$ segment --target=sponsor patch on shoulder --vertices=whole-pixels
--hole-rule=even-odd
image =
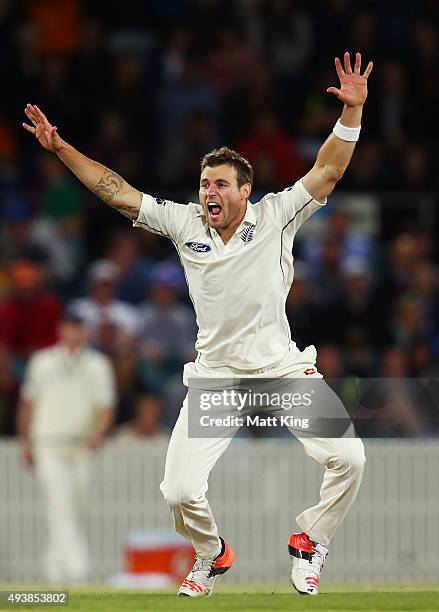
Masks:
[[[195,252],[202,252],[200,253],[211,251],[211,247],[208,245],[203,243],[195,242],[189,242],[185,243],[185,247],[186,246]]]
[[[165,206],[167,203],[167,201],[168,200],[156,197],[154,199],[157,205],[161,206]]]

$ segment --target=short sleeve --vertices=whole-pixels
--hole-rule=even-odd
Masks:
[[[321,203],[316,200],[308,193],[303,184],[302,178],[292,186],[276,194],[269,194],[266,196],[267,204],[270,206],[272,215],[281,226],[283,228],[292,223],[294,224],[295,231],[316,211],[326,204],[327,198]]]
[[[178,241],[188,220],[188,206],[183,204],[178,204],[169,200],[154,197],[144,193],[142,197],[142,202],[138,217],[133,223],[133,227],[141,227],[151,232],[164,236],[176,242]]]
[[[38,391],[38,359],[36,355],[31,357],[29,361],[26,369],[24,378],[23,383],[21,387],[20,394],[23,399],[27,401],[32,402],[36,400]]]
[[[97,358],[96,369],[94,381],[94,400],[97,408],[109,408],[114,406],[116,401],[116,397],[115,382],[113,370],[111,363],[107,358],[100,354]]]

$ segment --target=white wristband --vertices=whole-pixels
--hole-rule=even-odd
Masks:
[[[353,127],[348,127],[342,124],[339,119],[336,123],[333,129],[333,133],[339,138],[343,140],[351,142],[358,141],[361,129],[361,125],[357,127],[351,128]]]

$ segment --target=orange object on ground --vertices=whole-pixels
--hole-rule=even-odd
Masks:
[[[168,575],[174,582],[180,582],[190,570],[194,562],[194,551],[192,546],[179,538],[165,534],[160,534],[135,532],[130,535],[125,552],[125,571],[131,574],[142,574],[155,573]]]

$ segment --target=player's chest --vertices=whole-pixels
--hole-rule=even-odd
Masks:
[[[208,267],[212,265],[227,265],[238,260],[250,261],[256,258],[270,257],[274,252],[278,252],[280,243],[280,234],[272,227],[260,223],[256,224],[246,223],[238,229],[232,237],[225,244],[219,233],[207,227],[188,233],[185,238],[178,246],[178,250],[183,263],[192,263],[197,264],[201,267]]]
[[[201,288],[213,293],[220,292],[232,286],[241,287],[244,292],[248,284],[263,284],[275,271],[279,264],[280,250],[280,235],[270,229],[264,231],[258,226],[247,224],[241,231],[236,233],[225,246],[220,236],[205,233],[194,235],[191,240],[187,240],[179,246],[179,252],[191,289]]]
[[[59,359],[50,363],[46,363],[40,372],[39,379],[39,384],[46,389],[53,392],[65,390],[74,390],[92,388],[94,379],[94,372],[90,365],[85,362],[74,363],[70,363],[63,359]]]

